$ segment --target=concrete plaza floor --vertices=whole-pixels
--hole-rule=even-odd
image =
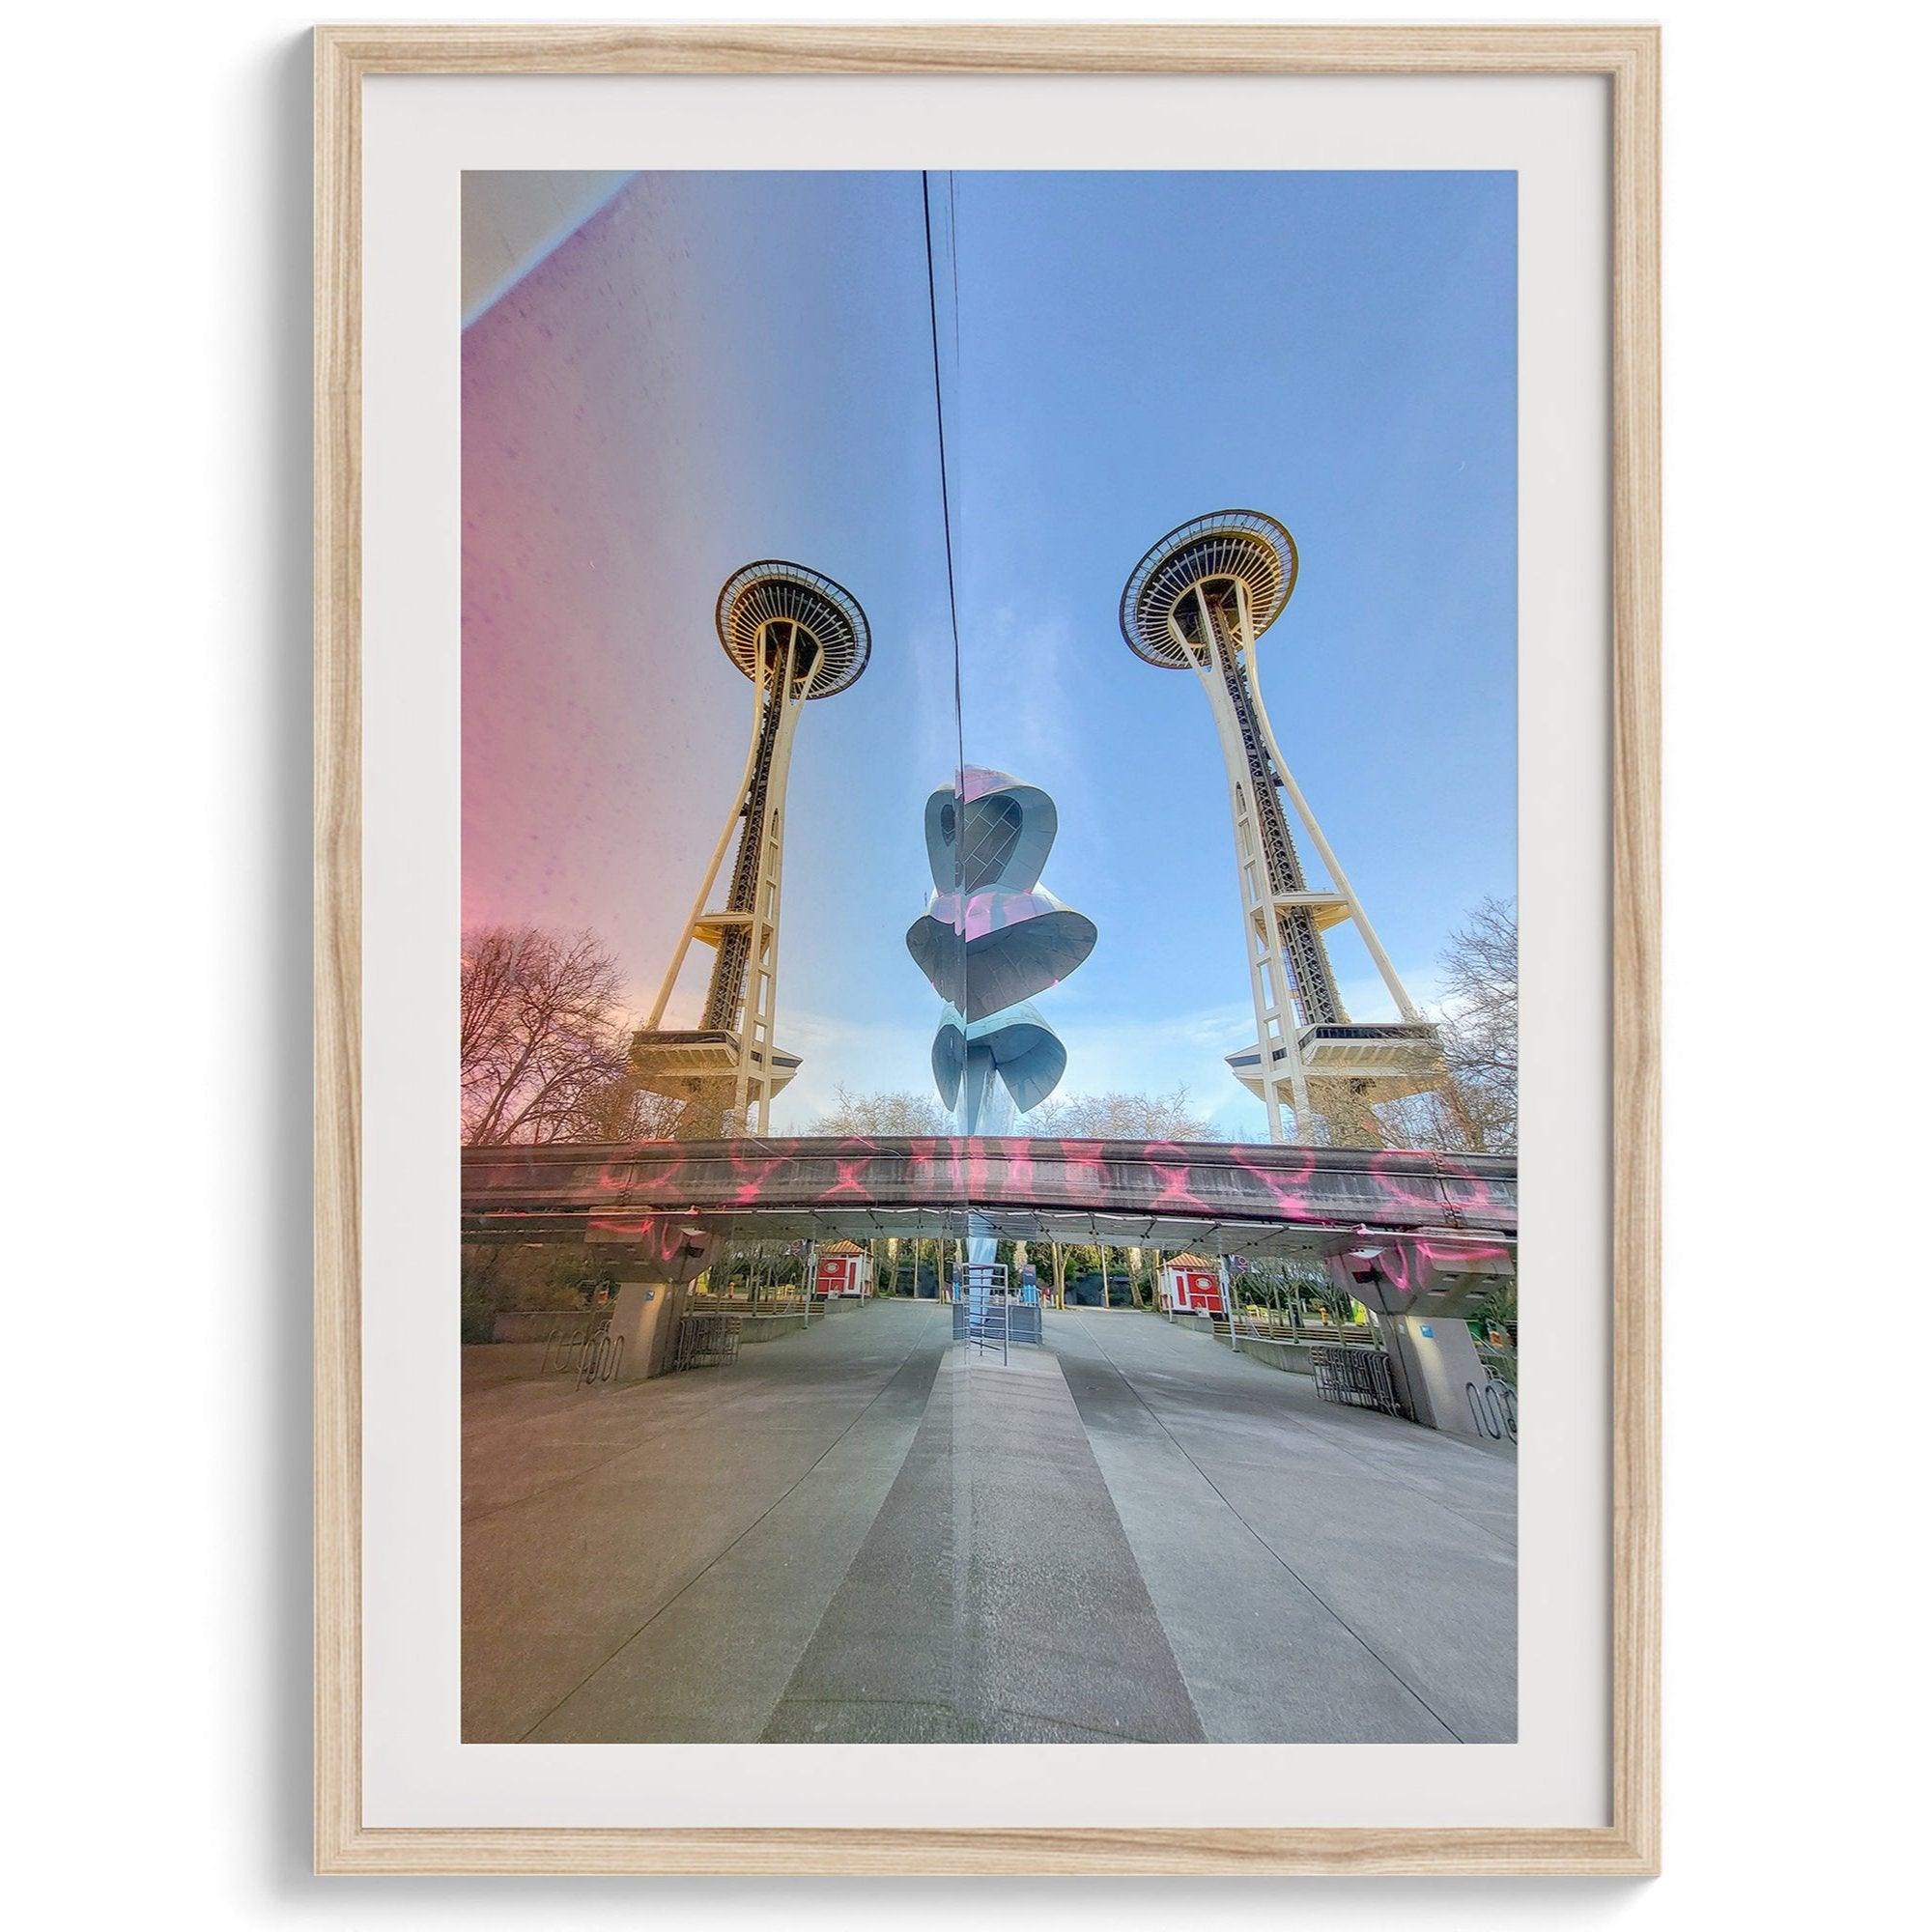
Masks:
[[[1255,1364],[1204,1335],[1133,1311],[1047,1313],[1045,1349],[1014,1348],[1009,1366],[952,1345],[949,1308],[883,1300],[839,1308],[807,1331],[743,1350],[736,1365],[591,1392],[534,1373],[541,1350],[466,1350],[464,1406],[464,1734],[467,1741],[1007,1741],[1491,1742],[1516,1735],[1515,1459],[1390,1418],[1317,1403],[1310,1380]]]

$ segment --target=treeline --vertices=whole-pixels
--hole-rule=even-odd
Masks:
[[[634,1021],[623,1005],[624,978],[613,954],[592,932],[564,936],[523,924],[480,926],[464,934],[460,1005],[462,1122],[465,1144],[621,1143],[635,1140],[711,1137],[721,1129],[715,1110],[640,1088],[629,1063]],[[1492,897],[1475,907],[1441,956],[1443,996],[1435,1014],[1449,1076],[1447,1091],[1328,1116],[1329,1135],[1336,1143],[1514,1153],[1518,1135],[1518,940],[1514,906]],[[1036,1137],[1155,1141],[1261,1138],[1259,1131],[1217,1132],[1181,1084],[1167,1092],[1055,1095],[1018,1120],[1015,1132]],[[821,1135],[941,1136],[955,1127],[930,1092],[854,1093],[841,1085],[809,1130]]]

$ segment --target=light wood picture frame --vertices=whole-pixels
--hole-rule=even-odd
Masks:
[[[316,1001],[315,1364],[315,1862],[326,1873],[1650,1874],[1659,1869],[1660,1104],[1660,736],[1659,33],[1653,26],[328,26],[316,30],[315,674]],[[1601,1829],[749,1830],[370,1829],[361,1822],[361,96],[371,75],[877,73],[1600,75],[1609,82],[1614,149],[1612,164],[1612,1822]]]

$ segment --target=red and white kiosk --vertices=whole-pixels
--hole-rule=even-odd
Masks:
[[[1164,1312],[1220,1314],[1225,1312],[1227,1297],[1222,1263],[1192,1254],[1182,1254],[1165,1263],[1160,1271],[1160,1303]]]
[[[870,1256],[850,1240],[839,1239],[822,1245],[816,1251],[813,1274],[813,1293],[827,1297],[866,1297],[871,1293]]]

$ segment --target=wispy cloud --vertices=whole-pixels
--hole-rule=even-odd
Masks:
[[[937,627],[921,624],[914,626],[909,639],[916,699],[911,726],[919,769],[944,774],[953,770],[959,755],[954,658],[951,634]]]
[[[1068,1071],[1062,1090],[1067,1094],[1115,1092],[1161,1094],[1185,1086],[1193,1107],[1231,1131],[1252,1127],[1261,1118],[1260,1107],[1236,1084],[1224,1059],[1254,1037],[1252,1006],[1242,1001],[1151,1016],[1070,1012],[1055,1019],[1068,1049]]]
[[[1067,1093],[1165,1093],[1184,1085],[1195,1109],[1229,1132],[1257,1130],[1265,1119],[1261,1103],[1238,1086],[1225,1058],[1254,1043],[1256,1033],[1252,1004],[1242,999],[1176,1011],[1142,1014],[1073,1010],[1055,1014],[1055,1023],[1068,1046],[1069,1064],[1065,1088]],[[1350,1013],[1367,1019],[1394,1017],[1394,1006],[1378,976],[1343,980],[1339,989]],[[1424,1010],[1433,1010],[1437,995],[1437,969],[1430,967],[1403,972],[1405,985]]]
[[[1016,770],[1016,776],[1037,778],[1042,770],[1054,773],[1056,793],[1077,784],[1081,761],[1066,667],[1074,639],[1067,618],[1004,605],[976,615],[964,694],[964,723],[967,759]]]
[[[1345,1008],[1353,1018],[1369,1021],[1396,1018],[1395,1004],[1378,975],[1372,974],[1345,979],[1337,985]],[[1412,1001],[1426,1011],[1433,1010],[1440,996],[1440,966],[1432,963],[1420,966],[1398,967],[1398,973]]]
[[[785,1132],[803,1132],[833,1104],[838,1086],[857,1093],[926,1091],[932,1032],[911,1024],[857,1020],[795,1010],[781,1015],[780,1043],[801,1056],[802,1067],[774,1105],[774,1129]],[[932,1023],[936,1026],[939,1012],[935,1004]]]

